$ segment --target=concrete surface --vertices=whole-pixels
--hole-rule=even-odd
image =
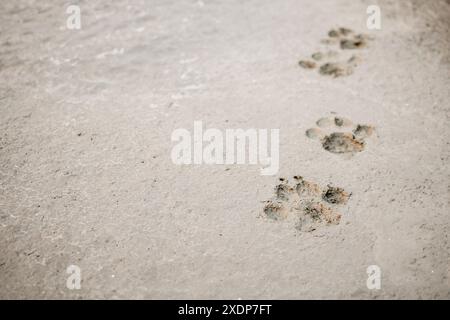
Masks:
[[[138,0],[63,2],[59,1],[3,0],[0,6],[0,298],[129,299],[209,298],[302,299],[306,298],[395,299],[417,298],[446,299],[450,297],[449,187],[450,3],[444,0],[423,1],[285,0],[208,1]],[[204,165],[178,166],[171,163],[171,133],[178,128],[192,129],[194,120],[201,120],[208,128],[280,128],[280,173],[276,176],[260,176],[258,166],[232,165]],[[300,175],[323,186],[332,183],[352,193],[348,204],[341,208],[341,223],[301,233],[286,221],[271,221],[261,216],[265,201],[271,197],[278,178]],[[299,68],[298,61],[325,47],[321,41],[330,29],[342,26],[374,36],[368,47],[357,51],[362,61],[351,75],[335,78]],[[325,151],[318,142],[307,138],[304,131],[332,112],[375,127],[376,132],[363,151],[348,159]],[[378,3],[382,16],[382,30],[366,30],[366,7]],[[78,4],[81,9],[81,30],[66,29],[67,4]],[[82,278],[80,291],[66,288],[68,265],[80,266]],[[381,290],[368,290],[366,268],[376,264],[381,270]]]

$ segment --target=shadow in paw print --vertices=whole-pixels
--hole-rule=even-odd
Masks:
[[[337,212],[335,207],[346,204],[351,196],[341,188],[329,185],[322,189],[318,184],[306,180],[299,176],[294,176],[292,185],[287,179],[280,178],[280,182],[274,189],[274,195],[271,200],[266,201],[263,211],[263,216],[268,219],[276,221],[290,221],[298,231],[312,231],[322,226],[339,224],[341,218],[341,214]]]
[[[342,58],[338,60],[339,52],[334,50],[323,51],[316,52],[311,55],[311,59],[304,59],[299,61],[300,66],[305,69],[315,69],[319,64],[319,74],[324,75],[335,77],[347,76],[353,73],[355,68],[360,64],[361,58],[357,55],[352,55],[346,58]],[[356,34],[350,29],[342,27],[337,29],[333,29],[328,32],[328,38],[321,41],[321,43],[330,46],[338,46],[341,52],[354,50],[368,47],[368,41],[373,39],[372,37],[364,34]]]
[[[306,131],[307,137],[320,141],[324,149],[330,152],[338,154],[354,154],[363,151],[366,146],[366,139],[370,137],[374,132],[374,128],[369,125],[363,125],[359,124],[354,127],[351,120],[342,117],[334,116],[332,117],[327,117],[319,119],[316,123],[319,128],[311,128]]]

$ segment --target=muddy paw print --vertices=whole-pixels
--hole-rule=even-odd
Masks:
[[[339,52],[332,50],[316,52],[311,55],[311,59],[300,60],[299,65],[305,69],[315,69],[319,64],[319,74],[324,75],[331,76],[335,78],[352,74],[356,66],[360,64],[362,58],[358,55],[353,55],[339,58]],[[328,32],[328,38],[321,41],[324,44],[328,46],[333,45],[338,45],[342,52],[347,51],[351,51],[355,49],[361,49],[368,46],[368,41],[373,39],[372,37],[362,34],[355,34],[351,29],[345,28],[339,28],[337,29],[333,29]]]
[[[346,118],[337,116],[333,116],[329,117],[320,118],[316,123],[319,128],[312,128],[307,130],[306,133],[307,137],[318,140],[320,141],[324,149],[330,152],[340,154],[349,154],[351,155],[363,151],[366,145],[366,139],[373,135],[374,131],[374,127],[369,125],[363,125],[359,124],[355,126],[353,125],[352,121]]]
[[[288,221],[292,223],[297,230],[309,232],[326,225],[335,225],[340,224],[341,214],[336,211],[336,207],[347,203],[351,195],[341,188],[329,185],[322,189],[318,184],[307,181],[300,176],[294,176],[292,185],[286,178],[280,178],[280,183],[274,188],[274,195],[271,200],[266,201],[263,211],[265,218],[277,221]]]
[[[323,44],[339,44],[340,48],[345,50],[348,49],[359,49],[364,48],[368,46],[368,41],[373,40],[373,37],[365,34],[355,34],[352,29],[344,28],[340,28],[336,29],[333,29],[328,32],[328,39],[321,40]]]
[[[322,65],[319,69],[319,73],[322,75],[329,75],[336,78],[336,77],[345,76],[349,75],[353,73],[355,67],[359,64],[360,58],[356,56],[351,56],[347,61],[333,62],[329,62]]]

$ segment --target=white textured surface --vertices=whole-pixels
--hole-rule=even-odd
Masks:
[[[321,48],[320,41],[332,27],[343,26],[366,33],[366,9],[373,1],[336,0],[310,1],[281,0],[217,1],[81,1],[82,30],[65,30],[65,1],[0,1],[0,298],[449,298],[449,175],[449,1],[377,1],[382,11],[382,30],[371,32],[376,38],[361,54],[363,61],[352,76],[333,79],[299,68],[296,62]],[[300,175],[324,185],[331,182],[353,193],[340,225],[324,228],[315,233],[297,234],[290,224],[269,222],[259,218],[263,201],[270,197],[277,178],[260,176],[257,167],[225,166],[175,166],[170,160],[172,130],[181,127],[191,129],[194,120],[201,120],[210,128],[280,128],[281,176]],[[304,133],[314,122],[332,111],[377,128],[377,138],[370,141],[367,150],[348,160],[324,151],[316,141],[309,140]],[[66,288],[66,268],[70,263],[82,267],[82,290],[72,292]],[[366,287],[366,268],[375,263],[382,269],[382,291],[369,291]]]

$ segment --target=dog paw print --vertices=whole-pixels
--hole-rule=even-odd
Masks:
[[[340,53],[335,50],[328,50],[323,52],[321,51],[313,53],[310,59],[300,60],[299,65],[305,69],[314,69],[320,65],[319,70],[319,74],[335,77],[347,76],[353,73],[355,67],[359,65],[361,61],[361,57],[353,54],[349,57],[340,58]],[[328,32],[328,38],[321,41],[323,45],[332,46],[338,46],[341,52],[345,51],[364,48],[368,46],[368,41],[373,40],[373,38],[367,35],[361,34],[355,34],[353,30],[346,28],[340,28],[336,29],[333,29]]]
[[[276,221],[289,221],[300,231],[311,232],[322,226],[333,225],[338,225],[341,219],[341,215],[336,208],[347,203],[351,195],[343,189],[329,185],[323,189],[317,184],[306,180],[300,176],[293,176],[293,184],[284,178],[280,178],[280,183],[275,187],[273,198],[265,202],[263,213],[265,218]]]
[[[347,118],[336,116],[320,118],[316,123],[318,128],[311,128],[306,131],[306,136],[312,139],[319,140],[321,143],[324,149],[330,152],[338,154],[354,154],[363,151],[366,146],[366,139],[373,135],[374,131],[374,126],[358,124],[356,126]]]

